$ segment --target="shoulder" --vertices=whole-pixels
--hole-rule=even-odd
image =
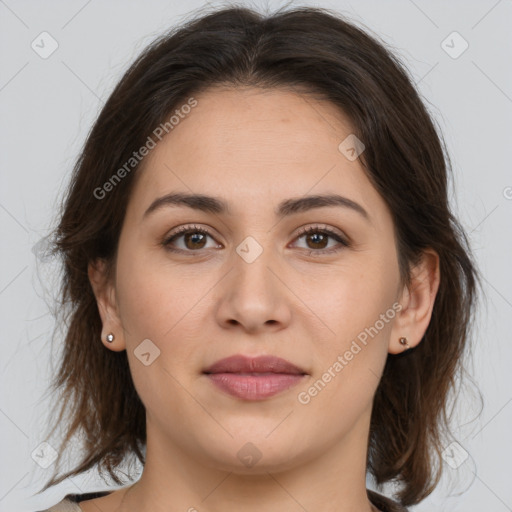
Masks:
[[[78,504],[66,498],[55,505],[45,510],[39,512],[82,512],[82,511]]]
[[[367,489],[367,494],[372,504],[376,506],[381,512],[408,512],[406,508],[394,501],[374,491]]]
[[[78,502],[107,495],[110,492],[101,492],[99,493],[90,493],[79,495],[68,495],[61,501],[52,507],[41,512],[82,512],[82,509],[79,507]],[[367,492],[368,496],[372,504],[379,508],[380,512],[407,512],[407,509],[403,507],[394,501],[382,495],[368,489]]]
[[[100,492],[94,492],[82,494],[69,494],[64,497],[60,502],[53,506],[45,510],[38,512],[82,512],[82,510],[78,504],[79,502],[92,499],[98,498],[110,494],[110,491],[102,491]]]

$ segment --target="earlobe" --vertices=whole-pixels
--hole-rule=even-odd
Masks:
[[[394,354],[400,353],[416,346],[420,343],[429,325],[440,282],[440,274],[439,255],[434,251],[427,248],[416,266],[412,269],[408,286],[404,286],[400,302],[402,307],[396,318],[389,343],[388,352]],[[402,342],[405,337],[406,343]]]
[[[103,260],[97,260],[94,262],[90,262],[88,266],[88,276],[96,299],[98,310],[102,323],[101,340],[106,347],[113,351],[121,351],[125,349],[124,332],[118,310],[116,299],[114,284],[108,279],[106,262]]]

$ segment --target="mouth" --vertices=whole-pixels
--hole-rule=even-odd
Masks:
[[[204,375],[220,390],[232,396],[245,400],[263,400],[293,387],[303,380],[307,372],[286,360],[273,356],[248,357],[241,355],[236,355],[218,361],[203,371]]]

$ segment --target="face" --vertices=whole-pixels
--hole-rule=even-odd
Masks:
[[[148,436],[183,450],[206,465],[240,472],[249,471],[245,455],[261,458],[252,471],[285,469],[356,441],[366,442],[372,401],[393,338],[399,336],[396,325],[402,291],[391,215],[384,202],[368,180],[358,159],[349,159],[338,147],[352,132],[349,122],[333,105],[287,91],[247,89],[212,89],[196,97],[197,105],[146,157],[127,209],[119,243],[110,320],[118,343],[113,350],[126,350],[135,386],[147,410]],[[204,374],[215,362],[234,355],[279,357],[292,364],[299,372],[249,375],[245,372]],[[170,201],[153,202],[170,194],[202,194],[226,203],[224,209],[210,201],[183,204]],[[310,196],[341,196],[336,202],[301,201]]]

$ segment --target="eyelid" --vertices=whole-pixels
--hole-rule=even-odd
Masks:
[[[162,245],[167,248],[171,241],[171,240],[189,232],[199,232],[204,234],[215,240],[217,235],[214,229],[210,227],[205,227],[199,226],[195,224],[186,224],[178,227],[174,229],[169,233],[164,236],[161,242]],[[176,252],[198,252],[200,251],[185,251],[177,249],[176,248]]]
[[[350,243],[349,237],[342,231],[337,228],[332,227],[326,224],[317,223],[313,223],[299,228],[299,231],[295,235],[295,237],[299,237],[312,232],[326,232],[331,235],[335,235],[339,237],[348,244]]]
[[[336,254],[347,248],[352,246],[352,242],[347,235],[339,229],[323,224],[314,223],[300,228],[298,233],[294,237],[294,241],[310,233],[318,233],[325,234],[332,239],[334,239],[338,242],[338,246],[333,247],[326,249],[312,249],[300,248],[306,252],[308,256],[321,257]]]
[[[328,237],[336,239],[343,247],[332,247],[328,249],[309,249],[301,248],[303,251],[320,256],[338,252],[342,249],[351,246],[352,243],[349,237],[342,231],[325,224],[315,223],[300,227],[294,235],[292,242],[310,233],[319,233],[326,234]],[[193,224],[179,226],[166,235],[165,235],[161,243],[169,251],[184,254],[182,253],[198,254],[205,249],[191,250],[176,249],[170,247],[170,241],[190,232],[197,232],[205,234],[217,242],[215,232],[211,227],[204,227]]]

